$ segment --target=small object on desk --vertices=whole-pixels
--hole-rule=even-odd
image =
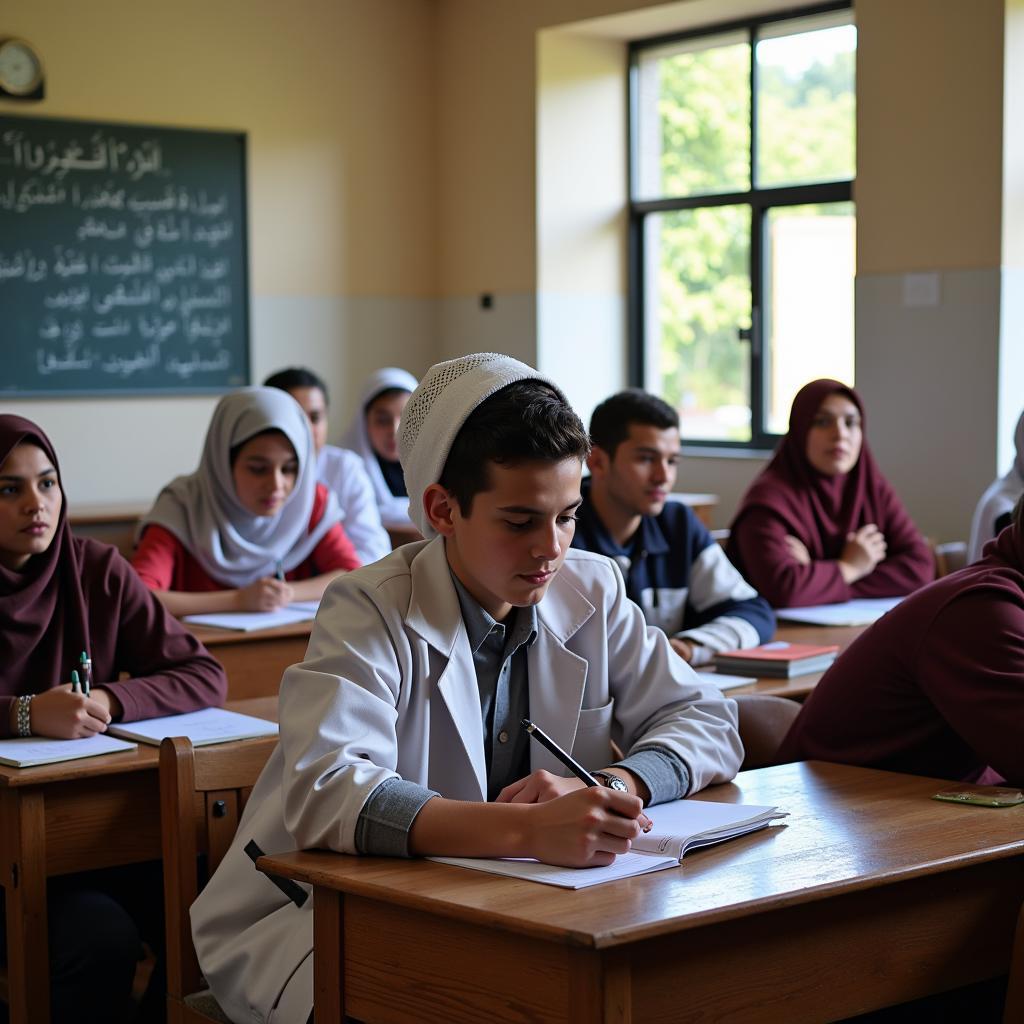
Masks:
[[[723,691],[733,688],[756,683],[758,677],[733,675],[722,672],[717,671],[697,671],[695,675],[704,683],[708,683]]]
[[[755,648],[720,653],[715,656],[716,667],[729,671],[752,672],[761,677],[790,677],[824,670],[836,659],[839,649],[838,645],[818,645],[791,643],[784,641],[775,641]]]
[[[67,740],[38,737],[23,739],[0,740],[0,764],[21,768],[135,749],[137,744],[112,737],[105,734],[97,734],[88,738]]]
[[[202,710],[127,723],[111,724],[107,732],[120,737],[158,746],[165,737],[185,737],[189,739],[193,747],[278,734],[278,725],[274,722],[220,708],[208,708]]]
[[[657,824],[653,832],[633,840],[631,852],[618,857],[610,866],[591,868],[566,868],[543,864],[532,860],[475,858],[430,857],[433,861],[574,889],[659,870],[679,864],[687,851],[729,840],[760,829],[788,815],[774,806],[734,804],[684,799],[657,805]]]
[[[1024,793],[1017,789],[988,786],[980,786],[959,790],[947,790],[934,794],[932,798],[936,800],[979,806],[996,808],[1017,806],[1024,803]]]
[[[858,599],[842,603],[814,606],[776,609],[777,619],[804,624],[828,626],[862,626],[872,624],[903,600],[902,596],[888,598]]]

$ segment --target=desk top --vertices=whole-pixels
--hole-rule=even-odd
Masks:
[[[136,749],[24,768],[0,765],[0,789],[129,773],[156,769],[159,761],[159,745],[139,743]],[[276,697],[260,697],[225,702],[226,709],[277,722],[278,702]]]
[[[669,869],[575,892],[430,862],[356,857],[316,851],[260,858],[259,868],[302,881],[503,930],[575,946],[605,948],[879,886],[974,863],[1024,855],[1024,806],[997,810],[942,803],[929,798],[949,784],[932,779],[820,762],[805,762],[740,773],[735,782],[703,791],[696,799],[776,805],[791,813],[785,823],[686,855],[679,869]]]
[[[313,624],[313,619],[264,629],[243,631],[200,625],[183,621],[181,624],[209,649],[226,645],[292,638],[309,638]]]

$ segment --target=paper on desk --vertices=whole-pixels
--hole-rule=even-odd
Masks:
[[[427,859],[442,863],[572,889],[578,889],[606,882],[678,866],[678,857],[631,853],[618,856],[612,864],[604,867],[582,868],[566,868],[546,864],[533,860],[443,857],[431,857]]]
[[[28,767],[135,749],[137,744],[112,737],[106,734],[97,734],[89,738],[65,740],[36,737],[0,740],[0,763],[16,767]]]
[[[701,681],[711,684],[721,690],[725,690],[757,682],[757,677],[740,676],[716,672],[702,671],[697,671],[696,674]]]
[[[194,747],[204,745],[278,734],[277,723],[220,708],[208,708],[198,711],[126,723],[118,723],[108,727],[109,733],[157,746],[166,737],[187,737]]]
[[[315,619],[318,602],[297,602],[275,611],[263,612],[206,613],[185,616],[183,621],[194,624],[246,632],[302,622]]]
[[[777,618],[788,621],[808,624],[830,626],[858,626],[872,624],[903,600],[901,597],[858,599],[843,603],[797,608],[776,609]]]

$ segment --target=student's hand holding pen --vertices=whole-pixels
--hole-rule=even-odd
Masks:
[[[106,690],[94,689],[90,697],[72,690],[71,683],[44,691],[33,698],[31,705],[31,728],[33,735],[53,738],[68,739],[85,738],[105,731],[111,719],[110,706],[110,696]]]
[[[294,590],[290,583],[270,577],[263,577],[236,591],[239,609],[245,611],[272,611],[287,605],[294,600]]]

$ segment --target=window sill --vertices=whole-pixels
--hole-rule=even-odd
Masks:
[[[689,445],[683,444],[680,449],[683,456],[687,458],[700,457],[733,459],[762,460],[770,457],[774,454],[775,448],[734,447],[707,445]]]

